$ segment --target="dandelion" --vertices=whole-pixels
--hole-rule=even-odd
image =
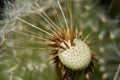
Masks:
[[[69,0],[65,1],[59,0],[51,0],[45,3],[45,1],[39,0],[32,1],[30,0],[26,0],[26,4],[25,4],[19,0],[15,0],[15,6],[14,4],[8,3],[10,8],[12,8],[12,11],[6,10],[10,16],[9,15],[9,20],[6,20],[6,25],[8,30],[6,35],[4,41],[9,48],[19,49],[23,48],[26,49],[28,48],[33,50],[37,50],[38,49],[40,53],[43,49],[49,51],[50,55],[48,59],[46,60],[47,62],[52,61],[56,64],[56,68],[58,76],[57,79],[60,80],[72,80],[76,79],[76,76],[79,76],[84,75],[84,76],[86,80],[90,80],[89,73],[90,72],[94,72],[95,65],[94,61],[96,61],[95,56],[89,45],[89,42],[86,40],[90,37],[90,33],[84,37],[84,30],[81,30],[88,26],[92,29],[91,32],[96,32],[98,29],[98,27],[91,27],[96,25],[97,23],[96,21],[95,25],[90,21],[88,21],[88,23],[80,25],[81,28],[77,27],[76,22],[75,18],[73,16],[72,8],[74,8],[72,3],[77,3],[77,2],[76,0],[71,1]],[[83,14],[81,14],[81,18],[86,21],[86,17],[90,16],[83,11]],[[28,66],[30,70],[34,70],[32,62],[31,64],[30,62]],[[87,5],[83,8],[88,11],[92,8]],[[80,3],[86,4],[83,2],[87,2],[86,1],[78,1]],[[28,54],[32,54],[30,50]],[[81,5],[76,5],[77,8]],[[21,5],[18,7],[16,6]],[[21,59],[20,64],[22,61]],[[35,67],[38,68],[39,66]],[[78,23],[80,22],[79,20]]]

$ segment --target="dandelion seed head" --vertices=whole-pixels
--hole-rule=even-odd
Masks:
[[[91,15],[93,13],[89,14],[88,13],[89,11],[90,13],[92,9],[93,8],[88,5],[83,6],[84,4],[89,3],[87,0],[74,0],[70,1],[58,0],[30,0],[20,1],[22,0],[16,0],[14,4],[9,3],[9,7],[8,11],[6,8],[6,15],[9,15],[8,19],[8,21],[6,17],[6,24],[7,28],[9,28],[11,34],[8,34],[6,41],[7,46],[9,47],[18,48],[19,53],[24,53],[18,55],[22,55],[28,53],[29,56],[33,56],[37,55],[34,53],[39,53],[39,57],[42,61],[44,57],[45,59],[46,57],[47,56],[40,54],[42,53],[46,54],[48,52],[42,52],[42,50],[46,50],[50,51],[50,55],[47,61],[52,61],[56,64],[57,70],[58,68],[61,74],[62,75],[58,75],[64,80],[68,80],[66,79],[71,78],[71,75],[74,75],[74,71],[78,71],[80,75],[82,72],[86,72],[83,74],[87,75],[86,79],[88,79],[88,72],[94,70],[94,65],[93,61],[94,61],[92,53],[90,48],[86,41],[89,36],[86,36],[84,39],[82,36],[82,32],[83,31],[78,28],[79,27],[82,29],[88,29],[89,26],[91,31],[92,28],[92,32],[96,32],[99,30],[97,26],[99,22],[91,20]],[[39,63],[41,64],[30,63],[28,62],[25,68],[25,69],[24,73],[28,68],[31,72],[32,71],[36,70],[37,71],[43,72],[46,67],[46,64]],[[75,10],[76,11],[74,15],[76,16],[74,18],[72,14],[72,12],[73,14]],[[75,31],[74,27],[78,26]],[[19,50],[20,46],[23,50]],[[69,74],[68,70],[71,70],[70,74]],[[28,51],[27,47],[28,48],[30,49]],[[84,33],[88,33],[87,31]],[[38,52],[35,51],[38,50]],[[25,60],[28,61],[30,60]]]
[[[86,66],[87,68],[90,63],[91,59],[91,55],[89,47],[82,41],[80,40],[75,40],[73,41],[74,45],[75,46],[70,46],[70,48],[65,50],[59,50],[58,55],[58,56],[60,60],[63,64],[64,65],[69,68],[73,70],[81,70],[86,68]]]

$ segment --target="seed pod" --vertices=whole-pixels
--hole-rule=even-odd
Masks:
[[[63,50],[62,49],[60,50],[59,51],[58,55],[60,60],[62,63],[64,65],[69,68],[73,70],[81,70],[86,68],[86,66],[87,68],[91,61],[91,56],[90,49],[84,42],[79,39],[74,39],[74,43],[73,41],[74,45],[75,46],[71,46],[69,49]]]

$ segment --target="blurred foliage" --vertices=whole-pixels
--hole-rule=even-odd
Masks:
[[[98,0],[99,2],[99,6],[100,4],[103,8],[104,9],[106,10],[107,15],[109,15],[109,17],[114,18],[119,18],[120,14],[120,7],[119,3],[120,5],[120,0]]]

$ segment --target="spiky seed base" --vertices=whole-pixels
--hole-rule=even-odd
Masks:
[[[72,70],[82,70],[86,68],[86,66],[87,68],[91,61],[91,55],[89,47],[82,41],[79,39],[74,39],[73,44],[74,44],[72,47],[72,44],[71,46],[69,42],[66,43],[69,45],[69,49],[63,50],[64,49],[60,49],[58,52],[58,56],[62,64],[67,67],[71,69]],[[64,43],[61,43],[61,46],[65,46]]]
[[[59,29],[61,30],[57,32],[44,43],[47,43],[48,44],[50,52],[52,53],[48,60],[54,60],[54,63],[56,63],[57,74],[60,75],[58,79],[59,80],[73,80],[75,76],[75,75],[79,75],[80,76],[83,71],[86,79],[87,80],[89,80],[89,76],[88,72],[90,71],[94,71],[93,56],[89,47],[86,43],[86,39],[89,37],[89,33],[84,39],[81,38],[82,34],[82,29],[79,34],[78,32],[78,28],[74,33],[74,31],[71,27],[67,27],[69,28]]]

